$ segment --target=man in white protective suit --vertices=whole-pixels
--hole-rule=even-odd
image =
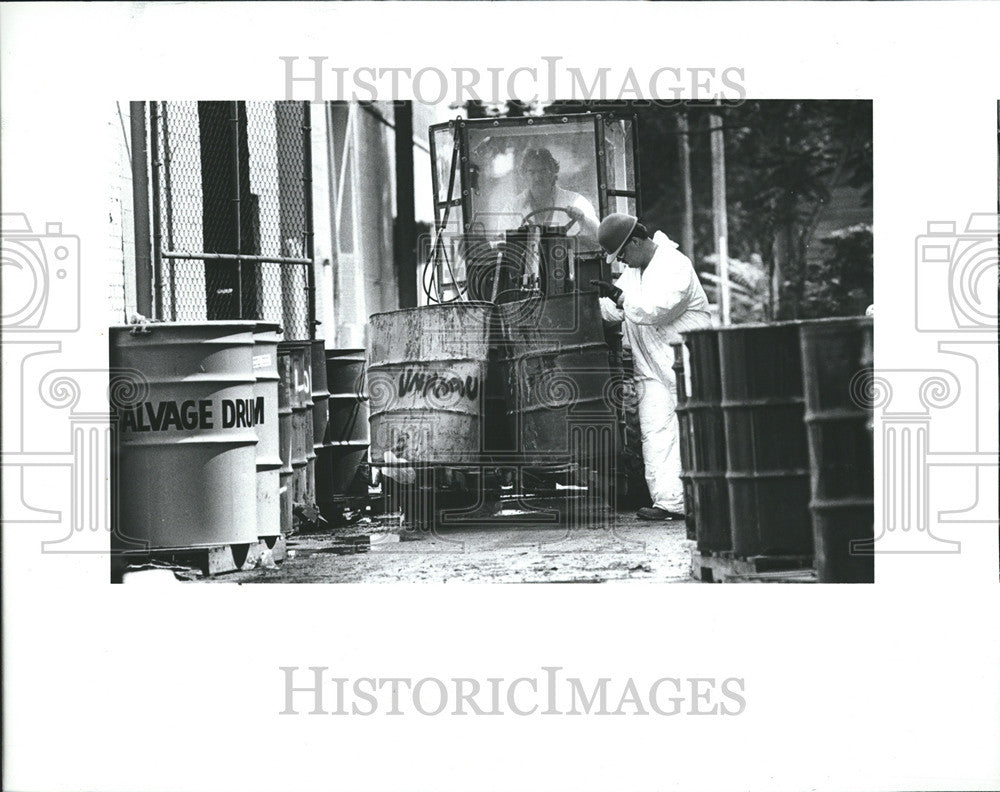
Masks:
[[[624,342],[631,347],[634,363],[645,474],[653,505],[639,510],[637,517],[648,520],[683,519],[684,505],[680,458],[679,427],[676,415],[677,395],[671,344],[681,342],[681,332],[710,326],[709,303],[692,264],[661,231],[650,236],[646,228],[633,216],[615,213],[605,217],[598,228],[598,240],[610,263],[622,262],[626,267],[613,285],[603,281],[592,281],[601,293],[601,311],[605,320],[624,323]]]

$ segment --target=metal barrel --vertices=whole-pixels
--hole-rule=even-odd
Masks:
[[[805,423],[807,428],[811,475],[811,509],[817,577],[820,582],[874,583],[874,464],[871,408],[862,390],[869,383],[873,358],[873,320],[867,317],[805,321],[800,329],[805,396]]]
[[[118,499],[113,532],[114,541],[125,549],[179,549],[255,543],[257,539],[256,484],[255,470],[257,438],[254,428],[255,380],[253,368],[255,322],[216,322],[208,323],[175,323],[109,328],[111,380],[109,389],[118,441],[114,456],[112,490]]]
[[[291,457],[293,490],[292,495],[294,504],[309,504],[308,462],[313,450],[311,375],[311,341],[285,341],[280,345],[289,353],[289,387],[291,414]]]
[[[483,458],[484,430],[484,384],[486,380],[493,304],[471,301],[428,306],[372,315],[370,322],[370,351],[366,380],[370,403],[371,449],[375,465],[413,464],[422,465],[477,463]]]
[[[733,553],[740,558],[759,555],[812,555],[813,545],[809,511],[809,462],[804,420],[804,405],[798,323],[789,322],[766,325],[742,325],[718,329],[730,512],[732,525]]]
[[[674,361],[672,367],[674,372],[677,398],[676,416],[678,421],[681,464],[681,476],[685,506],[684,514],[685,518],[686,538],[690,540],[696,540],[695,507],[692,479],[691,452],[692,437],[689,413],[683,408],[687,400],[686,385],[686,377],[683,342],[671,344]]]
[[[367,495],[367,476],[358,470],[367,463],[370,440],[368,398],[364,391],[365,349],[333,349],[326,351],[326,379],[329,390],[328,419],[324,442],[317,452],[316,468],[317,482],[317,501],[322,509],[329,504],[348,497],[362,497]]]
[[[305,369],[308,373],[309,381],[307,404],[304,431],[305,436],[303,441],[305,445],[307,462],[306,467],[305,490],[302,502],[309,505],[315,504],[315,462],[316,456],[314,444],[315,433],[314,428],[314,408],[312,384],[313,369],[312,356],[313,342],[303,342],[305,346]]]
[[[254,333],[253,370],[255,377],[255,395],[254,415],[260,418],[254,422],[258,440],[256,448],[257,492],[257,534],[260,538],[278,536],[281,531],[280,474],[282,463],[280,451],[279,407],[278,402],[279,380],[277,348],[282,337],[280,325],[258,321]]]
[[[609,348],[605,342],[597,292],[588,291],[535,297],[498,306],[506,345],[506,385],[508,418],[519,449],[527,458],[542,462],[567,461],[571,455],[589,462],[599,462],[593,457],[610,454],[617,428],[613,392],[616,384],[611,376]],[[576,437],[603,431],[606,426],[608,443],[589,444],[579,458]]]
[[[630,348],[622,346],[620,337],[615,342],[620,351],[622,386],[622,399],[619,407],[620,417],[621,445],[618,461],[617,479],[621,488],[617,497],[617,505],[621,508],[633,508],[650,505],[651,500],[645,475],[645,467],[642,449],[641,432],[638,410],[639,389],[635,382],[635,372],[634,357]]]
[[[326,373],[329,392],[328,423],[325,436],[326,440],[336,442],[370,442],[368,398],[365,389],[365,349],[335,349],[326,351]]]
[[[517,451],[517,444],[509,425],[507,413],[507,400],[505,379],[506,361],[505,346],[499,314],[494,314],[486,376],[484,406],[484,448],[488,454],[508,454]]]
[[[722,405],[722,379],[719,349],[719,331],[715,328],[707,328],[683,333],[687,362],[684,401],[679,398],[678,415],[689,428],[688,464],[684,469],[684,477],[689,483],[696,543],[700,552],[720,552],[732,549],[732,538],[727,470],[726,433]]]
[[[292,458],[292,418],[291,397],[292,383],[290,350],[286,346],[279,344],[277,352],[279,378],[278,397],[279,441],[281,464],[279,482],[281,531],[285,534],[290,534],[293,526],[293,496],[294,492]]]
[[[329,392],[327,388],[327,378],[325,344],[324,340],[314,340],[310,349],[311,370],[312,426],[312,456],[309,463],[310,479],[312,483],[310,491],[313,496],[313,503],[319,499],[319,483],[316,471],[316,460],[320,449],[323,445],[329,419]]]

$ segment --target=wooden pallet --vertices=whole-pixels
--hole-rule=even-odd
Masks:
[[[730,552],[721,552],[704,554],[693,547],[691,565],[691,577],[700,582],[717,583],[748,582],[815,582],[812,556],[756,556],[745,558],[737,558]]]
[[[111,582],[120,583],[128,570],[148,565],[194,570],[207,577],[237,571],[253,569],[261,563],[267,563],[269,557],[277,564],[287,559],[287,543],[285,535],[259,540],[251,545],[225,545],[202,548],[142,551],[111,552]]]

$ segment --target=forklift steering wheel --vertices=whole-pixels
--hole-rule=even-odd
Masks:
[[[565,207],[555,206],[549,206],[537,209],[529,213],[522,218],[522,227],[531,225],[530,220],[533,216],[556,211],[561,212],[565,214],[570,218],[568,223],[561,227],[562,233],[568,233],[571,228],[578,222],[576,218],[571,215]]]

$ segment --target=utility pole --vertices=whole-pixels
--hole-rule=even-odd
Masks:
[[[415,209],[413,118],[413,101],[396,102],[394,113],[394,140],[396,164],[396,218],[394,230],[394,252],[398,289],[398,304],[400,308],[416,307],[417,303],[417,265]]]
[[[690,161],[689,121],[686,108],[676,115],[678,142],[678,157],[682,188],[683,203],[682,208],[681,247],[682,251],[694,264],[693,220],[693,208]]]
[[[723,121],[721,116],[712,113],[709,118],[710,124],[713,196],[713,224],[718,262],[720,316],[723,327],[730,324],[730,302],[728,260],[728,234],[725,171],[725,154]]]

